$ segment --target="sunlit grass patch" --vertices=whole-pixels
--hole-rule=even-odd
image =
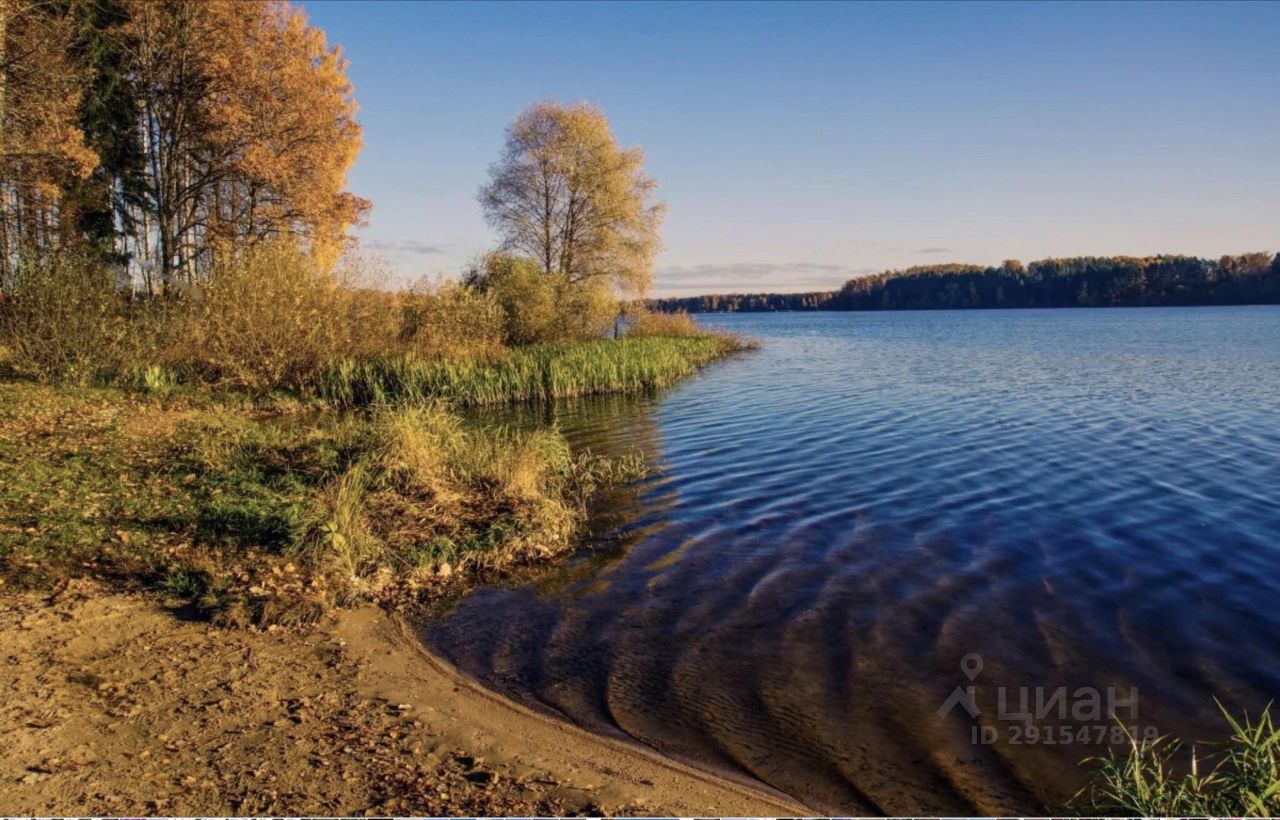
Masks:
[[[641,458],[605,459],[585,454],[574,456],[563,437],[551,430],[521,432],[502,427],[469,428],[437,404],[375,412],[361,433],[358,454],[345,469],[324,483],[300,528],[295,554],[308,565],[332,575],[337,583],[358,594],[381,595],[388,588],[429,584],[464,573],[487,572],[549,558],[572,547],[574,535],[585,514],[585,500],[598,485],[635,479],[647,470]]]

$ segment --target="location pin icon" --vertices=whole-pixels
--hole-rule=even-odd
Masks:
[[[981,656],[976,653],[968,653],[961,659],[960,666],[962,671],[971,682],[982,671],[983,663]]]

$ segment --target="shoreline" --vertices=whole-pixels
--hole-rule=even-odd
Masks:
[[[0,776],[9,784],[0,799],[4,814],[190,815],[279,814],[538,815],[583,813],[596,814],[767,816],[808,814],[805,807],[761,785],[739,782],[679,763],[636,744],[605,738],[518,704],[467,679],[413,638],[404,619],[371,606],[336,612],[317,624],[293,629],[221,629],[168,608],[151,596],[111,591],[95,581],[75,580],[53,593],[6,591],[0,599],[0,630],[6,637],[7,688],[15,694],[0,711]]]
[[[543,726],[566,743],[585,744],[571,753],[588,761],[599,761],[594,752],[598,746],[634,765],[637,770],[652,768],[669,773],[670,781],[637,782],[658,789],[683,786],[686,781],[703,784],[709,793],[732,795],[734,800],[746,801],[754,816],[762,815],[761,809],[770,809],[775,817],[784,814],[807,816],[813,814],[813,809],[780,791],[745,776],[737,777],[730,773],[719,773],[669,757],[628,737],[613,738],[590,731],[550,712],[528,707],[466,676],[449,661],[433,652],[412,633],[409,622],[404,617],[396,616],[391,619],[405,645],[440,675],[464,690],[473,707],[481,701],[491,704],[496,712],[509,713],[513,724],[529,727]],[[680,816],[715,814],[727,816],[714,804],[715,811],[697,811],[704,804],[688,805],[686,813],[666,812]],[[643,807],[669,807],[668,803],[644,800]],[[584,753],[583,747],[589,747],[591,751]]]

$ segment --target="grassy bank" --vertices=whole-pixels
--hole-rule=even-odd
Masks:
[[[732,337],[706,334],[686,337],[660,336],[591,341],[573,344],[544,344],[515,348],[497,355],[454,358],[425,357],[411,353],[339,362],[320,375],[312,386],[313,395],[328,405],[344,408],[422,402],[438,398],[464,406],[550,401],[565,398],[610,394],[640,395],[666,387],[691,374],[701,366],[744,346]]]
[[[259,417],[239,406],[221,406],[208,396],[162,401],[122,390],[55,388],[20,382],[0,383],[0,579],[12,586],[47,586],[73,575],[91,575],[128,587],[150,587],[180,597],[207,614],[231,622],[264,623],[311,619],[330,607],[361,600],[406,602],[559,555],[572,548],[591,493],[601,485],[635,478],[646,470],[639,456],[611,459],[572,454],[555,431],[520,433],[498,428],[469,429],[440,404],[303,418]]]
[[[468,428],[454,414],[458,408],[609,394],[637,395],[663,388],[744,345],[731,337],[702,332],[687,318],[632,317],[631,335],[618,341],[602,338],[620,308],[611,298],[585,323],[572,292],[558,299],[505,300],[500,289],[454,283],[398,292],[370,287],[355,256],[335,271],[320,267],[295,244],[264,243],[216,255],[209,274],[187,292],[143,296],[120,290],[107,267],[76,253],[26,264],[0,308],[0,417],[0,578],[18,585],[50,584],[80,573],[158,588],[230,621],[297,619],[351,600],[406,600],[561,554],[573,545],[590,495],[598,485],[633,478],[644,470],[640,457],[609,460],[572,454],[558,433]],[[534,276],[539,294],[551,284]]]

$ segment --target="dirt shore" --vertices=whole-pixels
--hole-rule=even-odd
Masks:
[[[151,597],[115,594],[90,581],[75,581],[52,593],[5,593],[0,599],[4,691],[8,693],[0,711],[0,813],[11,815],[460,815],[481,816],[603,814],[752,816],[807,813],[802,807],[776,794],[680,766],[638,747],[609,741],[529,711],[468,683],[409,639],[400,623],[375,607],[339,613],[310,628],[259,631],[218,629],[168,609]]]

